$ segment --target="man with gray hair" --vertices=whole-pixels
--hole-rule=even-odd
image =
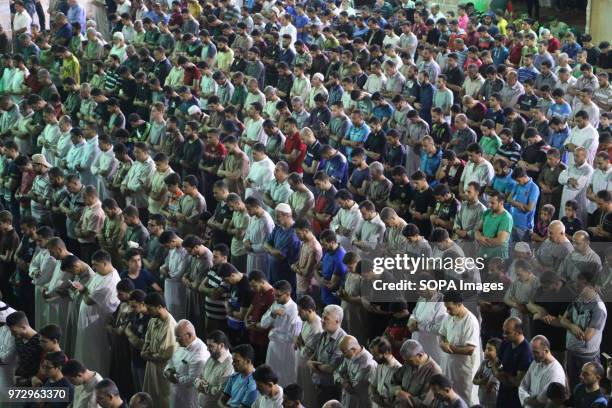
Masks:
[[[98,405],[103,408],[118,408],[125,407],[125,402],[121,398],[117,385],[110,379],[104,379],[98,383],[95,387],[96,400]]]
[[[540,267],[545,271],[552,271],[556,272],[563,261],[574,249],[571,242],[570,242],[565,233],[565,226],[560,220],[555,220],[550,223],[548,230],[548,237],[538,248],[535,253],[536,260]]]
[[[371,177],[366,196],[375,204],[377,209],[382,209],[385,205],[389,197],[393,183],[385,176],[383,164],[377,161],[373,161],[369,166]]]
[[[426,406],[434,399],[429,389],[429,385],[430,379],[434,376],[442,373],[440,366],[425,352],[421,343],[416,340],[410,339],[404,342],[400,350],[400,354],[405,361],[404,365],[395,372],[390,381],[389,388],[389,392],[398,406]]]
[[[372,403],[369,393],[369,381],[375,370],[377,365],[372,356],[358,341],[355,337],[348,335],[339,342],[339,347],[344,357],[343,361],[334,373],[334,381],[342,387],[342,403],[344,407],[359,408],[372,408]]]
[[[329,305],[324,308],[322,316],[322,321],[323,331],[315,336],[310,347],[306,352],[311,356],[307,364],[311,370],[313,382],[315,385],[315,390],[316,406],[322,406],[331,399],[336,399],[340,397],[340,392],[334,382],[334,371],[342,364],[343,354],[340,348],[340,342],[347,334],[341,327],[343,316],[343,309],[337,305]]]
[[[176,339],[180,347],[176,348],[171,358],[166,365],[164,372],[164,377],[171,383],[170,392],[170,407],[183,408],[198,408],[198,392],[195,386],[195,381],[202,371],[206,362],[210,356],[210,354],[205,343],[197,337],[195,328],[191,322],[187,320],[180,320],[175,329],[175,333]]]
[[[519,399],[524,407],[537,408],[541,408],[545,407],[548,401],[547,392],[548,385],[554,382],[565,384],[566,378],[564,370],[562,366],[551,353],[549,340],[545,336],[537,335],[531,341],[532,351],[534,359],[522,380],[519,387]]]
[[[584,271],[589,271],[597,275],[602,271],[602,263],[599,256],[590,246],[590,239],[589,234],[585,231],[581,230],[574,233],[572,240],[574,251],[569,254],[561,263],[557,271],[558,275],[571,287],[575,286],[579,274]]]

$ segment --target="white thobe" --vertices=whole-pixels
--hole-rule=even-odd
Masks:
[[[278,391],[277,394],[271,397],[258,393],[258,395],[251,408],[279,408],[283,406],[283,389],[281,386],[277,386]]]
[[[446,309],[442,300],[442,295],[439,293],[431,299],[420,297],[417,302],[409,320],[418,322],[418,331],[412,333],[412,339],[419,341],[423,345],[424,351],[436,361],[441,361],[442,352],[439,346],[440,339],[439,334],[440,325],[447,316]]]
[[[75,386],[74,391],[74,396],[71,408],[95,408],[99,407],[96,400],[95,386],[103,380],[102,376],[96,372],[93,378],[88,382],[81,385]]]
[[[177,321],[187,317],[187,294],[186,289],[181,280],[182,276],[186,273],[189,263],[188,253],[184,247],[170,249],[163,265],[167,271],[168,276],[166,277],[164,285],[164,293],[167,309]]]
[[[65,169],[66,167],[66,159],[68,154],[70,150],[73,146],[71,139],[71,134],[69,129],[66,133],[60,133],[60,135],[57,143],[56,158],[56,166]]]
[[[245,127],[242,137],[246,140],[259,142],[265,145],[267,144],[268,136],[264,131],[263,126],[264,119],[260,117],[257,121],[250,118],[247,118],[244,123]],[[253,161],[251,150],[252,150],[251,146],[245,144],[243,149],[246,154],[251,162]]]
[[[52,279],[57,260],[50,255],[48,249],[37,247],[32,260],[29,265],[29,275],[34,285],[35,299],[35,327],[38,329],[44,326],[48,323],[49,315],[49,306],[43,297],[43,289]]]
[[[592,174],[589,184],[594,194],[596,194],[600,191],[605,190],[612,190],[612,166],[610,166],[607,171],[603,171],[599,169],[595,169]],[[593,214],[598,208],[596,202],[588,200],[587,203],[587,210],[589,214]]]
[[[564,186],[562,192],[559,217],[561,218],[565,216],[565,204],[570,200],[575,200],[578,204],[577,216],[583,223],[583,225],[587,225],[587,217],[586,210],[588,201],[586,196],[587,186],[593,172],[593,168],[586,162],[578,167],[572,164],[560,173],[558,181]],[[568,180],[573,177],[577,182],[577,187],[575,188],[569,185]]]
[[[92,185],[96,186],[96,179],[92,173],[92,166],[96,159],[100,153],[100,150],[98,144],[98,137],[97,135],[86,141],[83,153],[80,159],[79,165],[82,170],[79,171],[83,185]]]
[[[481,359],[481,349],[480,328],[478,320],[470,311],[466,311],[465,317],[459,318],[448,315],[441,323],[440,335],[446,338],[449,344],[456,346],[474,346],[475,348],[471,355],[449,354],[442,352],[441,365],[442,370],[446,376],[450,379],[453,384],[453,388],[461,398],[463,398],[469,407],[478,403],[478,387],[473,385],[472,381],[480,365]]]
[[[584,147],[587,152],[587,162],[592,166],[596,155],[599,142],[599,135],[596,129],[589,123],[588,125],[581,129],[577,126],[571,129],[570,133],[564,143],[564,147],[571,143],[579,147]],[[569,152],[567,165],[570,167],[574,165],[574,154]]]
[[[109,318],[116,309],[120,302],[117,296],[116,284],[122,279],[114,268],[109,274],[103,275],[96,273],[87,286],[88,293],[87,297],[96,303],[92,305],[87,305],[84,298],[80,305],[75,350],[75,358],[83,363],[86,367],[99,373],[104,377],[108,375],[110,364],[109,354],[110,350],[109,338],[105,326]]]
[[[274,179],[274,174],[275,164],[268,156],[262,160],[258,161],[251,161],[250,169],[247,178],[250,182],[250,187],[246,188],[245,199],[252,196],[262,201],[263,199],[265,187]]]
[[[263,248],[264,245],[275,226],[274,222],[270,214],[264,211],[262,217],[254,216],[251,218],[245,233],[244,240],[249,240],[251,244],[251,250],[247,256],[247,273],[255,269],[267,273],[267,253]]]
[[[315,395],[316,391],[312,379],[311,371],[307,364],[310,357],[308,351],[308,350],[312,350],[316,347],[313,343],[316,335],[322,332],[321,318],[315,314],[315,318],[313,322],[303,322],[300,334],[300,336],[304,344],[295,351],[296,356],[297,384],[302,387],[304,398],[304,405],[307,407],[315,406]]]
[[[350,248],[356,232],[361,226],[363,219],[357,203],[353,203],[355,204],[349,209],[340,208],[336,214],[332,219],[330,226],[330,229],[338,234],[337,235],[338,241],[343,248]],[[351,231],[350,235],[346,236],[337,233],[337,228],[340,227]]]
[[[153,174],[155,171],[155,165],[152,159],[149,156],[144,162],[134,161],[122,183],[122,187],[127,188],[126,203],[132,205],[138,208],[146,208],[148,204],[148,198],[146,192],[146,190],[150,185]]]
[[[42,145],[42,141],[49,147],[43,147],[41,152],[52,166],[56,166],[56,152],[57,146],[60,136],[60,129],[58,123],[53,124],[47,124],[39,137],[39,144]]]
[[[95,186],[99,194],[100,199],[103,200],[109,196],[106,186],[105,181],[113,177],[117,169],[119,163],[116,158],[112,147],[107,151],[102,151],[94,161],[91,167],[91,171],[95,182],[94,186]]]
[[[364,347],[362,350],[350,359],[344,358],[341,364],[334,373],[334,379],[337,384],[344,380],[348,380],[353,389],[352,394],[342,389],[342,406],[345,408],[372,408],[372,402],[369,396],[369,381],[377,367],[377,364],[370,353]]]
[[[302,322],[299,318],[297,304],[291,299],[285,304],[280,304],[276,302],[266,311],[261,320],[261,326],[265,328],[270,328],[269,337],[270,342],[268,348],[266,358],[266,364],[270,365],[277,374],[279,378],[279,385],[286,386],[296,382],[296,364],[294,348],[293,347],[294,337],[300,333]],[[284,314],[276,317],[271,313],[281,309],[284,310]]]
[[[366,245],[366,249],[356,249],[356,251],[362,258],[369,259],[373,257],[375,252],[383,242],[386,227],[378,214],[371,220],[365,220],[360,226],[355,235],[354,240],[363,241]]]
[[[566,384],[566,379],[565,372],[561,364],[555,358],[551,363],[547,364],[541,362],[533,361],[529,367],[527,372],[521,382],[518,393],[521,403],[526,407],[531,407],[531,405],[525,405],[525,400],[530,397],[536,397],[539,403],[546,404],[549,400],[546,394],[549,385],[554,382],[562,384]]]
[[[71,299],[67,296],[53,296],[46,299],[48,306],[48,318],[46,324],[56,324],[62,329],[62,333],[66,333],[68,322],[68,310]],[[59,288],[67,288],[69,284],[68,281],[73,279],[74,275],[66,272],[61,269],[61,260],[56,259],[55,266],[51,279],[46,286],[48,294],[49,293]],[[61,341],[63,346],[65,340]]]
[[[204,366],[210,355],[206,345],[201,339],[197,338],[187,347],[178,347],[175,351],[165,367],[166,372],[171,369],[175,371],[178,382],[175,384],[171,383],[170,394],[170,408],[198,408],[198,393],[194,385],[195,381],[203,370]]]
[[[5,325],[0,328],[0,390],[5,396],[8,391],[8,388],[14,386],[14,373],[17,366],[17,355],[15,341],[8,326]]]
[[[72,144],[66,156],[66,162],[65,166],[67,170],[69,170],[73,172],[77,172],[76,167],[79,164],[85,148],[85,142],[82,142],[76,145]]]
[[[369,380],[370,384],[375,387],[377,393],[388,401],[393,401],[394,399],[391,388],[391,380],[396,371],[402,366],[398,360],[393,357],[390,362],[378,365],[372,374]],[[380,407],[376,404],[373,404],[373,407]]]

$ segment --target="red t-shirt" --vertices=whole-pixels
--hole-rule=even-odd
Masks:
[[[273,288],[263,293],[257,292],[252,294],[251,305],[251,312],[249,316],[253,322],[260,322],[262,317],[274,302],[274,289]],[[249,341],[253,344],[263,346],[269,343],[268,331],[257,331],[249,330]]]
[[[307,147],[301,140],[299,133],[300,132],[296,132],[293,136],[287,137],[283,149],[283,153],[288,154],[295,150],[299,150],[300,153],[296,160],[289,163],[289,168],[291,172],[297,172],[302,174],[303,172],[302,164],[306,155]]]

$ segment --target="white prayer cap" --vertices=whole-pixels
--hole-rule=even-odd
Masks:
[[[0,322],[2,323],[6,322],[6,320],[7,316],[15,312],[16,310],[12,308],[5,303],[4,302],[0,302]]]
[[[124,40],[124,37],[122,33],[120,32],[115,32],[113,35],[113,39],[117,39]]]
[[[197,114],[201,113],[201,109],[196,105],[192,105],[192,106],[188,108],[188,114],[191,115]]]
[[[531,253],[531,249],[528,243],[526,242],[517,242],[514,247],[514,249],[516,252],[525,253]]]
[[[291,208],[288,204],[284,203],[280,203],[275,207],[275,211],[280,212],[286,214],[292,214],[292,212]]]
[[[313,79],[316,78],[320,80],[322,83],[324,80],[324,75],[318,72],[313,75]]]

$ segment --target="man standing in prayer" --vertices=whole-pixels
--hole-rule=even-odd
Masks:
[[[292,287],[289,282],[281,280],[274,284],[274,290],[275,302],[263,316],[259,325],[261,328],[270,329],[269,336],[270,341],[267,352],[266,361],[279,376],[281,386],[286,386],[296,381],[296,368],[294,347],[294,339],[300,332],[302,323],[299,317],[297,304],[291,298]]]
[[[268,275],[272,284],[284,279],[290,283],[294,294],[296,287],[296,275],[291,269],[291,265],[297,260],[301,244],[297,236],[293,227],[294,222],[291,209],[288,204],[282,203],[276,206],[275,210],[278,223],[268,238],[263,248],[268,252]]]
[[[35,327],[43,327],[48,320],[48,306],[44,300],[43,295],[43,291],[45,287],[51,280],[57,260],[51,256],[47,248],[47,244],[53,235],[53,230],[49,227],[44,226],[37,229],[35,238],[37,246],[32,260],[29,265],[29,275],[34,285],[34,292]]]
[[[204,365],[210,356],[208,349],[202,340],[197,337],[195,328],[191,322],[187,320],[182,320],[177,323],[175,331],[178,347],[165,367],[164,374],[167,380],[171,383],[170,396],[170,408],[198,408],[198,397],[195,385],[195,381],[204,368]]]
[[[373,359],[371,354],[364,347],[360,345],[356,338],[348,334],[340,340],[339,347],[344,357],[341,364],[334,373],[334,381],[342,386],[342,403],[344,407],[367,408],[371,408],[372,404],[369,393],[369,381],[376,368],[377,364]]]
[[[148,325],[145,337],[145,342],[141,354],[142,358],[147,361],[143,386],[143,391],[149,393],[155,402],[155,408],[169,408],[170,384],[164,376],[164,370],[168,362],[174,353],[177,346],[175,334],[176,321],[166,308],[166,304],[162,295],[158,293],[149,293],[145,299],[145,303],[147,307],[147,312],[151,318]]]
[[[160,269],[160,274],[166,277],[165,281],[164,292],[165,302],[170,313],[174,318],[185,318],[187,309],[186,289],[181,280],[182,276],[186,273],[189,264],[187,251],[182,245],[183,240],[173,231],[164,231],[160,237],[160,243],[168,249],[169,253]]]
[[[251,217],[245,233],[243,242],[244,246],[247,251],[247,267],[246,271],[260,270],[267,274],[268,272],[268,255],[264,248],[267,239],[275,228],[274,222],[271,215],[265,210],[260,200],[255,197],[248,197],[244,201],[248,215]],[[269,275],[266,276],[269,280]]]
[[[199,377],[195,380],[194,384],[199,393],[198,398],[199,407],[214,407],[221,396],[225,384],[230,376],[235,372],[232,363],[232,356],[229,350],[229,341],[226,335],[220,329],[212,332],[208,335],[206,343],[211,357],[206,361]]]
[[[443,371],[453,383],[453,387],[459,395],[471,406],[477,403],[477,388],[473,385],[472,381],[480,364],[480,326],[478,320],[464,305],[461,293],[457,291],[448,291],[444,297],[444,302],[447,309],[448,315],[441,324],[440,331],[440,347],[444,353],[442,357],[441,366]]]
[[[555,382],[557,383],[566,384],[566,377],[563,367],[552,354],[550,348],[550,342],[545,336],[537,335],[531,341],[533,355],[534,359],[522,380],[519,389],[519,398],[523,406],[528,407],[537,407],[544,406],[548,402],[547,391],[548,385]]]
[[[85,286],[78,282],[71,282],[72,286],[83,295],[79,311],[79,318],[77,328],[77,339],[75,349],[75,358],[82,362],[87,366],[104,376],[108,374],[110,361],[108,357],[110,350],[109,342],[105,327],[108,320],[119,304],[116,287],[121,278],[112,264],[110,254],[102,249],[92,255],[92,265],[96,273],[91,281]]]
[[[142,142],[136,142],[134,145],[134,153],[135,161],[128,171],[121,184],[121,192],[126,198],[126,204],[135,206],[138,210],[144,225],[148,220],[148,203],[147,192],[150,187],[152,177],[155,170],[155,165],[149,154],[148,146]]]
[[[102,205],[99,199],[98,192],[94,186],[88,185],[83,190],[83,198],[85,205],[80,218],[75,227],[75,233],[79,242],[80,250],[80,258],[89,263],[92,255],[98,247],[96,240],[97,236],[101,233],[104,222],[106,216],[102,208]]]
[[[74,387],[74,397],[72,403],[72,407],[77,408],[88,408],[96,406],[96,395],[95,386],[103,380],[102,376],[98,373],[90,370],[77,360],[69,360],[64,366],[62,370],[63,374]]]
[[[42,296],[48,304],[48,318],[45,324],[53,323],[59,325],[63,333],[67,331],[68,315],[67,313],[70,301],[69,292],[71,285],[70,280],[73,279],[73,275],[61,269],[62,261],[72,254],[67,249],[63,240],[57,237],[53,237],[48,241],[47,248],[51,256],[56,260],[54,270],[50,281],[43,290]]]

